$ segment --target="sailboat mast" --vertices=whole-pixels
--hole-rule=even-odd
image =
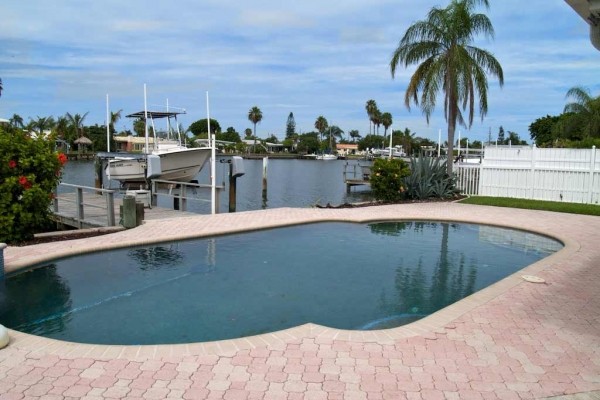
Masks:
[[[149,143],[148,134],[147,113],[147,97],[146,84],[144,84],[144,115],[145,135],[145,153],[148,154],[149,152]]]

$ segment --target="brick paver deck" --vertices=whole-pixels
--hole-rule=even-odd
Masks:
[[[11,344],[0,352],[0,399],[163,399],[395,399],[526,399],[579,394],[569,398],[597,398],[600,390],[600,218],[544,212],[441,203],[342,209],[279,209],[153,221],[134,229],[99,237],[19,248],[10,247],[4,252],[8,271],[59,256],[112,247],[177,239],[324,220],[361,221],[409,219],[484,223],[525,229],[553,236],[566,243],[563,250],[437,313],[407,326],[388,330],[363,332],[343,331],[310,324],[280,332],[235,340],[208,343],[156,346],[120,346],[86,345],[51,340],[11,331]],[[521,278],[522,274],[536,275],[546,280],[546,284],[528,283]]]

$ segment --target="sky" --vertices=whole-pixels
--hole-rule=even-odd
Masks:
[[[374,99],[381,111],[393,114],[392,130],[408,128],[418,136],[437,140],[439,129],[445,137],[447,129],[440,100],[428,123],[418,107],[405,108],[403,95],[416,66],[400,67],[392,80],[388,62],[407,28],[416,21],[424,19],[433,6],[445,7],[449,0],[360,0],[283,2],[279,0],[236,1],[232,0],[173,0],[166,2],[107,0],[3,0],[0,4],[0,77],[5,88],[0,99],[0,119],[20,115],[27,122],[32,118],[87,113],[84,125],[105,124],[107,94],[111,111],[123,110],[122,115],[144,110],[144,83],[149,110],[163,110],[167,104],[187,110],[178,120],[185,127],[207,116],[207,92],[210,116],[218,121],[223,131],[230,126],[240,133],[253,126],[247,117],[252,106],[260,107],[264,117],[256,128],[257,136],[284,138],[288,115],[293,112],[298,133],[313,131],[316,118],[321,115],[347,133],[355,128],[363,137],[371,129],[364,105]],[[478,38],[474,44],[493,53],[504,69],[504,87],[490,76],[487,115],[482,121],[478,113],[470,130],[460,127],[462,137],[483,141],[496,138],[500,126],[530,141],[528,126],[539,117],[561,114],[569,87],[586,86],[594,96],[600,95],[600,52],[589,43],[589,27],[564,0],[490,0],[490,9],[477,8],[488,15],[495,29],[495,39]],[[117,130],[132,129],[132,119],[122,118],[116,125]]]

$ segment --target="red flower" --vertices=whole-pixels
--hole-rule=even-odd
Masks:
[[[64,165],[67,161],[67,156],[63,153],[58,153],[58,159],[61,165]]]
[[[19,179],[19,184],[25,189],[30,189],[32,185],[31,184],[25,176],[20,176]]]
[[[17,162],[14,160],[10,160],[8,164],[11,169],[15,168],[17,166]]]

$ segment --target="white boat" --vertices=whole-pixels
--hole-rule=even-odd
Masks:
[[[150,140],[146,141],[147,145],[144,149],[143,154],[117,157],[109,161],[105,171],[109,180],[117,180],[123,184],[145,184],[148,179],[157,179],[186,182],[194,179],[211,155],[211,147],[188,148],[182,144],[179,130],[177,127],[177,140],[162,140],[154,137],[150,147]],[[148,121],[154,126],[154,119],[167,118],[167,122],[171,118],[175,118],[175,126],[178,127],[176,119],[177,115],[185,112],[143,111],[126,116],[132,118],[141,119],[146,122],[146,138],[148,130]],[[171,124],[168,123],[169,135]]]
[[[397,158],[406,157],[406,153],[403,150],[402,146],[401,145],[397,145],[391,148],[387,147],[383,149],[376,149],[372,150],[372,154],[375,156],[379,156],[384,158],[390,156],[390,149],[393,158]]]
[[[337,156],[333,154],[322,154],[316,156],[316,160],[337,160]]]

